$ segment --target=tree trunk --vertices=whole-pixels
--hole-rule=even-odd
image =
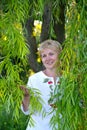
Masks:
[[[60,13],[59,18],[59,22],[56,22],[55,15],[54,16],[54,30],[57,37],[57,39],[55,39],[61,43],[63,43],[65,39],[65,14],[64,16],[65,9],[65,5],[61,4],[60,7]]]
[[[43,21],[41,34],[40,41],[41,42],[49,38],[50,25],[51,19],[51,6],[52,8],[51,3],[52,2],[48,3],[44,6],[43,19],[42,23]]]

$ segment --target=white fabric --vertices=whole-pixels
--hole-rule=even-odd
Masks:
[[[52,82],[52,84],[55,89],[55,87],[53,77],[49,77],[45,75],[41,70],[40,72],[38,72],[33,75],[29,77],[28,81],[27,86],[34,88],[37,88],[39,91],[40,89],[40,91],[42,95],[42,99],[44,100],[45,104],[42,106],[45,108],[46,112],[49,113],[51,108],[51,107],[48,103],[48,101],[50,93],[50,88],[48,82],[44,83],[44,80],[48,78],[50,82],[51,80]],[[52,129],[49,124],[50,120],[52,116],[52,114],[49,115],[47,114],[48,115],[44,118],[43,119],[41,115],[32,115],[32,117],[36,123],[35,126],[36,127],[30,127],[28,123],[28,125],[26,130],[52,130]],[[21,108],[25,115],[26,113],[26,115],[30,112],[24,112],[22,106]],[[59,80],[59,78],[57,78],[56,83],[57,84]]]

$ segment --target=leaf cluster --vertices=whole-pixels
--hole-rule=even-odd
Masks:
[[[63,50],[60,57],[61,61],[61,65],[60,68],[58,68],[62,73],[62,75],[60,79],[60,85],[56,87],[55,93],[56,103],[57,108],[52,110],[54,111],[54,115],[51,120],[51,125],[53,126],[53,130],[87,130],[87,87],[86,88],[87,80],[87,52],[86,54],[87,46],[87,28],[86,15],[87,17],[86,9],[86,5],[85,0],[83,4],[78,4],[74,2],[70,1],[70,2],[67,8],[66,19],[66,39],[63,45]],[[80,10],[77,9],[79,8]]]

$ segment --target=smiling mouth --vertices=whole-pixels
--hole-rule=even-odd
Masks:
[[[50,65],[51,65],[55,62],[48,62],[45,64]]]

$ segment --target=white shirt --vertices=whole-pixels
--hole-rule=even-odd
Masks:
[[[35,122],[35,127],[30,127],[28,123],[28,125],[26,130],[52,130],[51,126],[50,128],[50,123],[49,123],[52,116],[52,114],[49,114],[49,113],[51,109],[51,107],[48,103],[48,101],[50,97],[50,92],[51,90],[49,86],[52,85],[54,90],[55,86],[53,77],[49,77],[44,74],[43,71],[39,71],[41,72],[38,72],[33,75],[29,77],[27,85],[28,86],[32,88],[36,88],[41,91],[42,96],[41,96],[45,103],[43,105],[44,109],[45,108],[47,115],[47,117],[46,115],[43,119],[41,115],[32,115],[32,117],[36,123]],[[21,108],[25,115],[26,114],[27,116],[28,112],[24,112],[23,107]],[[58,84],[59,78],[59,76],[56,81],[56,84]],[[44,82],[47,78],[48,80],[48,82]]]

